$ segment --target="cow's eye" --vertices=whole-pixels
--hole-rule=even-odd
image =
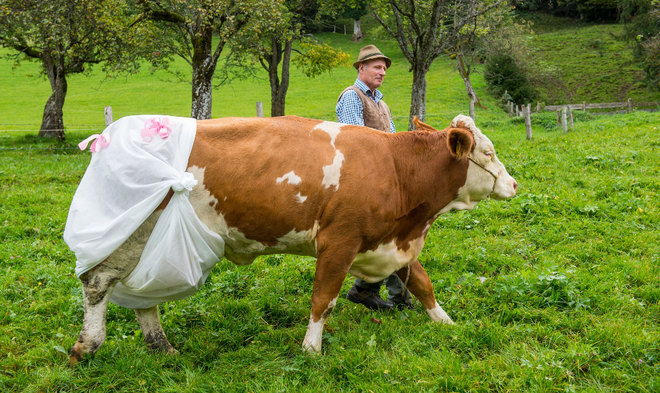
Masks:
[[[484,155],[490,158],[493,154],[493,152],[491,151],[486,151],[485,150]]]

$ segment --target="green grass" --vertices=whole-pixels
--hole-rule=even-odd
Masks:
[[[533,66],[540,74],[533,76],[541,82],[537,87],[541,95],[540,100],[548,104],[582,103],[584,100],[590,103],[607,102],[622,102],[630,98],[637,102],[660,102],[660,92],[649,91],[642,81],[644,74],[639,64],[633,60],[631,44],[624,39],[624,26],[620,24],[588,24],[565,18],[559,18],[527,13],[522,16],[532,21],[532,30],[536,33],[529,36],[527,41]]]
[[[323,336],[323,356],[304,355],[300,348],[307,324],[314,271],[314,259],[289,256],[261,257],[251,266],[237,267],[223,260],[213,270],[206,284],[195,296],[161,306],[162,325],[181,356],[172,357],[148,353],[132,311],[111,305],[108,311],[107,340],[94,357],[69,370],[67,352],[78,335],[83,316],[80,284],[74,274],[75,258],[61,239],[69,203],[89,160],[89,152],[78,152],[75,143],[103,126],[103,105],[112,105],[117,117],[137,113],[188,114],[189,94],[187,86],[169,82],[167,73],[136,75],[103,82],[99,72],[72,78],[66,106],[67,142],[41,141],[30,131],[7,131],[38,125],[47,93],[47,82],[27,76],[37,70],[28,64],[13,71],[5,61],[0,69],[0,221],[0,368],[0,390],[22,392],[134,391],[154,392],[259,391],[418,392],[457,391],[566,392],[656,392],[660,390],[660,215],[659,114],[642,112],[601,117],[576,112],[575,131],[562,134],[552,113],[533,115],[534,139],[526,142],[523,121],[505,117],[483,93],[488,110],[477,111],[477,125],[493,140],[500,158],[520,184],[519,195],[511,201],[484,201],[473,210],[442,215],[432,227],[420,259],[433,282],[439,302],[458,324],[452,327],[432,323],[418,302],[411,312],[374,313],[343,298],[353,280],[348,278]],[[295,74],[287,113],[332,120],[335,96],[356,77],[353,69],[341,69],[312,81]],[[462,81],[447,59],[437,61],[429,75],[429,123],[441,128],[467,107]],[[214,116],[254,114],[254,100],[269,102],[267,81],[242,81],[215,91]],[[376,42],[394,61],[383,88],[401,129],[405,128],[411,77],[391,42]],[[355,54],[360,46],[341,35],[323,34],[323,38]],[[479,73],[474,81],[477,92],[486,91]]]

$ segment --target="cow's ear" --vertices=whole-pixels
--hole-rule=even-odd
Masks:
[[[416,115],[413,119],[413,123],[417,130],[422,131],[436,131],[438,130],[429,125],[419,120],[417,116]]]
[[[457,159],[461,160],[467,158],[473,148],[474,143],[474,139],[472,133],[466,129],[460,128],[451,128],[448,130],[447,141],[448,147],[452,155],[454,155]]]

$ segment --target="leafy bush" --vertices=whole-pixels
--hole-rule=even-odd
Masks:
[[[506,94],[511,97],[506,99],[521,104],[528,103],[534,100],[536,94],[530,83],[525,71],[520,67],[512,56],[508,54],[498,54],[487,58],[484,76],[491,94],[497,97],[505,97]]]

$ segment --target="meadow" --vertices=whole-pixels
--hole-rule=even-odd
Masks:
[[[432,227],[420,259],[433,282],[439,303],[457,323],[453,326],[432,323],[418,301],[410,311],[374,312],[343,299],[353,280],[347,279],[324,332],[322,356],[305,355],[300,348],[307,325],[315,259],[277,255],[259,258],[254,264],[240,268],[225,260],[217,264],[203,288],[191,298],[161,305],[161,321],[172,345],[180,351],[179,357],[149,353],[132,311],[111,304],[108,310],[107,339],[95,356],[69,369],[67,352],[79,333],[83,317],[81,287],[74,273],[75,258],[61,238],[68,206],[91,156],[75,147],[78,140],[103,129],[103,106],[112,105],[116,117],[139,113],[157,113],[185,116],[190,112],[189,88],[163,71],[106,79],[99,70],[72,78],[65,108],[66,142],[44,141],[35,137],[49,84],[36,76],[38,68],[26,62],[14,70],[5,59],[0,64],[0,270],[0,390],[22,392],[202,392],[214,391],[461,392],[660,392],[660,159],[659,114],[643,112],[600,116],[576,111],[575,129],[564,134],[556,125],[554,114],[533,114],[534,139],[526,141],[523,120],[506,116],[486,94],[482,74],[475,74],[474,85],[488,109],[477,109],[477,125],[493,140],[500,159],[519,183],[519,195],[510,201],[483,201],[474,210],[443,214]],[[295,73],[288,98],[287,114],[333,120],[336,95],[356,77],[353,69],[340,69],[312,80]],[[429,73],[428,123],[443,129],[456,114],[468,111],[463,84],[450,59],[440,58]],[[214,95],[214,116],[253,116],[255,101],[262,101],[268,114],[269,90],[266,77],[219,86]],[[406,128],[411,77],[393,42],[377,41],[379,48],[392,56],[394,62],[383,87],[399,131]],[[361,45],[339,34],[321,36],[354,55]]]

